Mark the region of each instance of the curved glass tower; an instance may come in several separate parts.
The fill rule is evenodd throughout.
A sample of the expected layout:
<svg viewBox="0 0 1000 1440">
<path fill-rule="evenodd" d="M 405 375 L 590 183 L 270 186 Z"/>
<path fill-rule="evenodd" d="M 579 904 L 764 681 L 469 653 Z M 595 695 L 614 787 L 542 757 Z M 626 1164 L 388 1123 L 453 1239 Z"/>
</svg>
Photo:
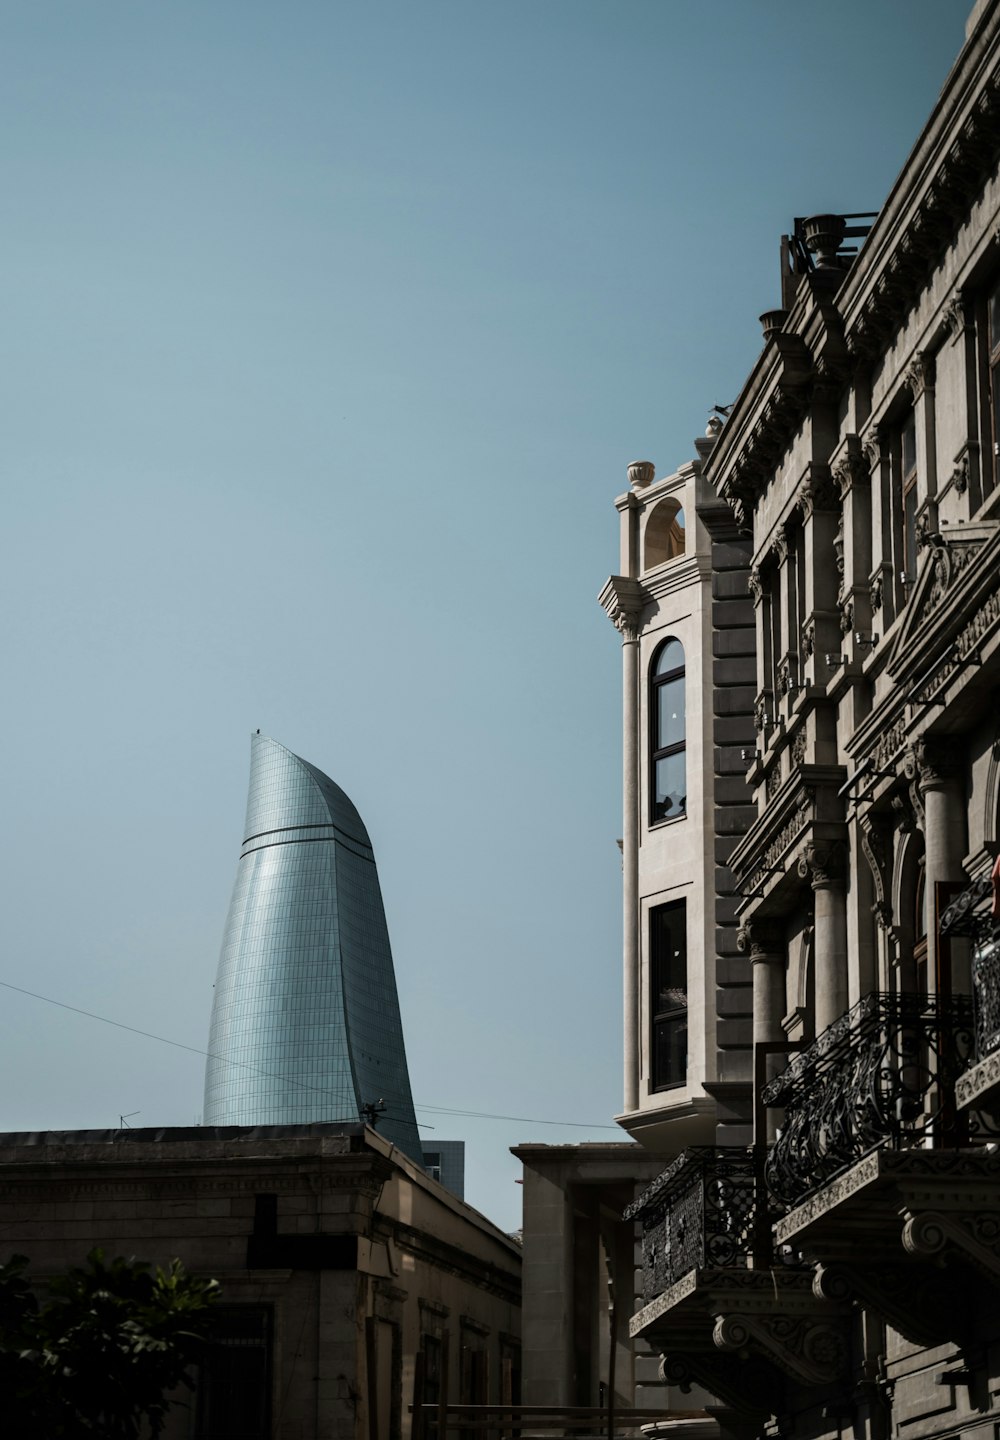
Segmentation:
<svg viewBox="0 0 1000 1440">
<path fill-rule="evenodd" d="M 251 771 L 244 839 L 219 962 L 206 1070 L 204 1123 L 216 1125 L 257 1125 L 359 1120 L 364 1105 L 386 1102 L 377 1129 L 419 1163 L 423 1163 L 411 1095 L 389 939 L 372 848 L 360 816 L 346 794 L 322 772 L 259 732 L 252 737 Z"/>
</svg>

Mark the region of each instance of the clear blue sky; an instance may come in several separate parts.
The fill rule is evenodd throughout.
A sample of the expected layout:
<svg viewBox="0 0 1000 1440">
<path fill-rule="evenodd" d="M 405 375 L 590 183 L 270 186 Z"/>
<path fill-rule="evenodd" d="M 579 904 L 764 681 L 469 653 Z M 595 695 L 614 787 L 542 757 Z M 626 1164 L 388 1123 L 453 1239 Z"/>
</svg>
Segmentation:
<svg viewBox="0 0 1000 1440">
<path fill-rule="evenodd" d="M 969 0 L 715 0 L 433 0 L 362 4 L 320 0 L 5 0 L 0 4 L 2 285 L 4 716 L 4 981 L 192 1046 L 205 1047 L 217 953 L 241 840 L 251 728 L 260 727 L 335 777 L 357 804 L 374 840 L 392 939 L 414 1092 L 425 1135 L 468 1140 L 468 1197 L 507 1229 L 520 1223 L 513 1142 L 617 1138 L 620 1077 L 620 648 L 594 597 L 617 562 L 616 497 L 629 459 L 653 458 L 662 474 L 690 456 L 711 405 L 732 400 L 761 345 L 757 314 L 778 304 L 778 239 L 796 214 L 879 207 L 959 51 Z M 0 1004 L 1 1128 L 65 1127 L 192 1123 L 201 1113 L 203 1060 L 5 989 Z M 438 1115 L 432 1106 L 528 1117 L 515 1123 Z"/>
</svg>

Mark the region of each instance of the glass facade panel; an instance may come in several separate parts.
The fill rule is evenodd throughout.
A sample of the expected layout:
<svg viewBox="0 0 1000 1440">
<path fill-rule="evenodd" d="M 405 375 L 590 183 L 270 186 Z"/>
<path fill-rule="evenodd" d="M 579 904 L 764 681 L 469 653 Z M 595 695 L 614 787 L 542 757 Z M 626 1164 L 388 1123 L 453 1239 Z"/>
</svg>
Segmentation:
<svg viewBox="0 0 1000 1440">
<path fill-rule="evenodd" d="M 377 1129 L 419 1163 L 423 1163 L 410 1090 L 390 945 L 373 853 L 365 827 L 349 798 L 326 776 L 270 738 L 254 734 L 245 836 L 219 962 L 206 1069 L 205 1124 L 258 1125 L 360 1120 L 362 1106 L 384 1100 L 386 1107 Z"/>
</svg>

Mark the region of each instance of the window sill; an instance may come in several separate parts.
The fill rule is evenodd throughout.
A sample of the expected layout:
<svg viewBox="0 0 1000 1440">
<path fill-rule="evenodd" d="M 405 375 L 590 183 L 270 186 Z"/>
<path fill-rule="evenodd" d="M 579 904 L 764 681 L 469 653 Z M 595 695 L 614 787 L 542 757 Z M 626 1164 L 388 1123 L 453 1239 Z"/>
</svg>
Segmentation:
<svg viewBox="0 0 1000 1440">
<path fill-rule="evenodd" d="M 651 831 L 675 825 L 688 819 L 688 814 L 686 811 L 684 814 L 673 817 L 667 817 L 649 822 L 648 829 Z"/>
</svg>

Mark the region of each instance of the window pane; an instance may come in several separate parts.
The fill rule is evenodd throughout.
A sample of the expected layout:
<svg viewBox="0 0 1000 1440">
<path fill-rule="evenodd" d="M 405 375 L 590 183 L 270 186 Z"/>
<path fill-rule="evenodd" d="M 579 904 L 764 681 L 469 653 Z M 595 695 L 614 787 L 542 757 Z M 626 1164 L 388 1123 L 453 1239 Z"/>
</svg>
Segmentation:
<svg viewBox="0 0 1000 1440">
<path fill-rule="evenodd" d="M 657 688 L 656 700 L 657 708 L 657 720 L 655 749 L 662 749 L 683 742 L 685 737 L 684 707 L 685 699 L 685 680 L 682 674 L 676 679 L 662 683 Z"/>
<path fill-rule="evenodd" d="M 904 423 L 902 434 L 902 467 L 904 477 L 910 474 L 916 467 L 915 419 L 912 413 Z"/>
<path fill-rule="evenodd" d="M 674 818 L 686 813 L 686 756 L 684 750 L 655 761 L 654 794 L 654 819 Z"/>
<path fill-rule="evenodd" d="M 657 657 L 655 675 L 663 675 L 677 669 L 684 668 L 684 655 L 683 648 L 679 641 L 671 639 L 664 644 Z"/>
<path fill-rule="evenodd" d="M 655 908 L 651 913 L 651 950 L 653 981 L 652 1004 L 654 1015 L 687 1008 L 686 919 L 686 906 L 682 903 Z"/>
<path fill-rule="evenodd" d="M 687 1016 L 678 1017 L 655 1022 L 653 1041 L 653 1084 L 657 1088 L 684 1083 L 687 1071 Z"/>
</svg>

